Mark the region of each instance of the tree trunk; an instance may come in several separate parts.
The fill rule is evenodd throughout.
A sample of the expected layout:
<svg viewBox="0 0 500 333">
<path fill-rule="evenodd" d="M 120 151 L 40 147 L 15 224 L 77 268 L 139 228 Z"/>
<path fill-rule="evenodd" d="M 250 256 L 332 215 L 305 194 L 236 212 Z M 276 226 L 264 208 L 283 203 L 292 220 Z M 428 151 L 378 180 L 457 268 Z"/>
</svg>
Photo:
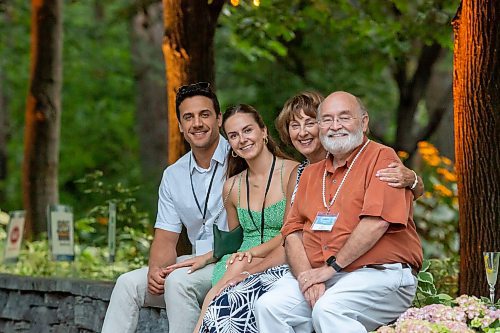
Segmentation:
<svg viewBox="0 0 500 333">
<path fill-rule="evenodd" d="M 131 41 L 132 54 L 137 90 L 136 107 L 137 129 L 139 139 L 141 168 L 144 179 L 150 182 L 154 180 L 156 185 L 161 177 L 162 172 L 167 163 L 167 101 L 164 64 L 161 52 L 163 34 L 162 7 L 161 1 L 141 9 L 132 19 L 131 26 Z"/>
<path fill-rule="evenodd" d="M 432 135 L 430 140 L 436 147 L 442 155 L 454 160 L 454 146 L 453 111 L 453 94 L 452 90 L 453 80 L 453 70 L 452 66 L 442 66 L 444 61 L 447 64 L 452 51 L 447 50 L 443 58 L 436 65 L 431 78 L 425 98 L 425 102 L 427 110 L 436 110 L 440 108 L 445 108 L 445 112 L 442 116 L 441 122 Z"/>
<path fill-rule="evenodd" d="M 166 68 L 168 104 L 168 163 L 172 164 L 185 152 L 184 141 L 179 131 L 175 110 L 175 100 L 176 90 L 182 85 L 201 81 L 205 81 L 214 84 L 215 79 L 214 62 L 214 50 L 213 43 L 217 20 L 223 5 L 224 0 L 215 0 L 210 3 L 206 0 L 189 1 L 175 0 L 163 0 L 165 32 L 163 44 L 163 51 L 166 63 Z"/>
<path fill-rule="evenodd" d="M 435 43 L 428 46 L 423 46 L 420 54 L 415 72 L 411 78 L 407 78 L 408 67 L 411 62 L 407 59 L 400 59 L 399 64 L 394 74 L 395 79 L 398 85 L 400 97 L 397 112 L 397 125 L 395 141 L 393 145 L 396 151 L 402 150 L 411 153 L 415 151 L 417 144 L 417 135 L 410 129 L 415 128 L 415 117 L 417 112 L 418 104 L 424 99 L 431 77 L 433 69 L 442 52 L 442 48 L 439 44 Z"/>
<path fill-rule="evenodd" d="M 166 69 L 168 105 L 168 164 L 172 164 L 186 151 L 183 139 L 179 130 L 175 104 L 176 91 L 181 85 L 203 81 L 210 82 L 213 86 L 215 82 L 214 53 L 214 38 L 217 20 L 224 3 L 224 0 L 215 0 L 210 3 L 206 0 L 189 1 L 175 0 L 163 0 L 163 7 L 165 31 L 162 49 L 166 64 Z M 179 239 L 177 247 L 177 254 L 183 254 L 190 253 L 191 246 L 184 232 Z"/>
<path fill-rule="evenodd" d="M 58 202 L 58 174 L 61 102 L 62 68 L 62 0 L 32 0 L 31 61 L 30 80 L 26 111 L 25 128 L 25 143 L 23 171 L 23 191 L 24 207 L 26 211 L 26 232 L 28 236 L 47 230 L 46 217 L 47 204 L 54 204 Z"/>
<path fill-rule="evenodd" d="M 460 294 L 488 296 L 482 251 L 500 251 L 500 182 L 498 169 L 500 164 L 500 150 L 498 146 L 500 139 L 500 34 L 500 2 L 496 0 L 487 0 L 479 2 L 471 0 L 463 0 L 453 23 L 455 36 L 454 57 L 454 81 L 455 149 L 460 211 L 459 219 L 460 235 L 460 269 L 459 286 Z M 497 285 L 497 299 L 500 292 Z"/>
<path fill-rule="evenodd" d="M 416 151 L 418 142 L 424 140 L 428 140 L 437 130 L 443 118 L 452 105 L 452 91 L 451 84 L 436 91 L 431 91 L 433 80 L 437 74 L 440 61 L 446 61 L 446 51 L 437 43 L 423 46 L 417 59 L 411 59 L 407 57 L 397 58 L 392 74 L 399 90 L 399 101 L 396 112 L 396 134 L 394 140 L 388 141 L 383 133 L 386 129 L 384 124 L 375 122 L 371 129 L 371 135 L 377 140 L 392 147 L 397 151 L 405 151 L 411 155 L 407 162 L 411 162 L 411 158 Z M 426 104 L 429 121 L 421 127 L 416 119 L 419 105 L 424 101 Z M 432 103 L 426 102 L 432 98 L 438 98 Z M 416 67 L 414 71 L 409 70 L 415 66 L 414 61 L 416 61 Z"/>
</svg>

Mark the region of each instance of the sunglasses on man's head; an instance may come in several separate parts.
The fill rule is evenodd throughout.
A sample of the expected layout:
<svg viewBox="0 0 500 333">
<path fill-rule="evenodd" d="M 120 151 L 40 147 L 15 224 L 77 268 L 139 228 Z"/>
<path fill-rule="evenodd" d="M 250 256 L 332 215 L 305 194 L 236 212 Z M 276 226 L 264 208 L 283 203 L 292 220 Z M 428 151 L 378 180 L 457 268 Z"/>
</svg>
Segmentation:
<svg viewBox="0 0 500 333">
<path fill-rule="evenodd" d="M 210 91 L 210 83 L 208 82 L 200 82 L 191 84 L 187 85 L 184 85 L 178 88 L 177 93 L 177 95 L 181 95 L 190 93 L 202 90 L 206 91 Z"/>
</svg>

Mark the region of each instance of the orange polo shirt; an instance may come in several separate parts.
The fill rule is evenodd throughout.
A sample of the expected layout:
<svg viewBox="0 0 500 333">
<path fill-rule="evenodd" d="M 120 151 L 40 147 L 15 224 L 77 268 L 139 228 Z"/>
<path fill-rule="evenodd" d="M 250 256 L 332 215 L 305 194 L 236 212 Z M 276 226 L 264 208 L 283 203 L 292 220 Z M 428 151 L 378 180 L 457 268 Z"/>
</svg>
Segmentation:
<svg viewBox="0 0 500 333">
<path fill-rule="evenodd" d="M 389 186 L 375 177 L 376 171 L 385 168 L 391 163 L 399 160 L 393 149 L 375 142 L 371 140 L 355 162 L 329 212 L 339 214 L 332 231 L 314 231 L 310 229 L 318 212 L 326 212 L 322 198 L 322 181 L 325 168 L 327 172 L 325 186 L 325 195 L 327 203 L 331 201 L 349 166 L 363 145 L 361 145 L 350 155 L 345 164 L 334 169 L 332 157 L 306 167 L 300 179 L 294 203 L 282 229 L 283 238 L 296 231 L 303 231 L 303 243 L 309 260 L 313 268 L 323 266 L 329 257 L 338 253 L 362 218 L 366 216 L 379 217 L 390 223 L 389 229 L 370 250 L 346 267 L 345 271 L 351 271 L 370 264 L 407 263 L 417 269 L 421 268 L 423 257 L 421 244 L 413 219 L 413 193 L 408 189 L 398 189 Z"/>
</svg>

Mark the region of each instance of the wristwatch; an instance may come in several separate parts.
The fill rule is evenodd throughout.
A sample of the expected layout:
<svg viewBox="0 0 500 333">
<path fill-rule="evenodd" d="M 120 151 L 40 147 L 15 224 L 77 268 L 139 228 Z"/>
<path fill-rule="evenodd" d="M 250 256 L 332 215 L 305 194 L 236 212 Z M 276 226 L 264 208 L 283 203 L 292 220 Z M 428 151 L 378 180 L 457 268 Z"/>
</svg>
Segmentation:
<svg viewBox="0 0 500 333">
<path fill-rule="evenodd" d="M 326 264 L 329 266 L 330 266 L 337 272 L 339 272 L 343 270 L 343 269 L 344 268 L 337 264 L 335 256 L 331 256 L 326 260 Z"/>
</svg>

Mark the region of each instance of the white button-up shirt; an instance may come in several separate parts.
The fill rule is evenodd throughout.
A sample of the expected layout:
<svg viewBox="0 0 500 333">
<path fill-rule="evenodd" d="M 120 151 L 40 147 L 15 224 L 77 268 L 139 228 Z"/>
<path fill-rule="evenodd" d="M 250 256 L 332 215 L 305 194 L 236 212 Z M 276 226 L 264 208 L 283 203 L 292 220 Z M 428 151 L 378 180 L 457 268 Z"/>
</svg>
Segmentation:
<svg viewBox="0 0 500 333">
<path fill-rule="evenodd" d="M 173 164 L 165 169 L 159 189 L 158 212 L 155 227 L 163 230 L 180 233 L 184 224 L 186 228 L 190 242 L 194 246 L 196 239 L 210 239 L 213 243 L 213 223 L 218 213 L 222 210 L 216 224 L 223 230 L 227 230 L 227 217 L 223 205 L 222 193 L 227 163 L 227 155 L 230 148 L 227 140 L 220 136 L 218 145 L 213 155 L 208 169 L 204 169 L 197 165 L 192 152 L 188 152 Z M 207 208 L 205 225 L 203 225 L 203 217 L 196 203 L 191 186 L 190 175 L 191 174 L 193 186 L 201 211 L 204 209 L 207 192 L 216 163 L 218 164 L 209 197 Z"/>
</svg>

